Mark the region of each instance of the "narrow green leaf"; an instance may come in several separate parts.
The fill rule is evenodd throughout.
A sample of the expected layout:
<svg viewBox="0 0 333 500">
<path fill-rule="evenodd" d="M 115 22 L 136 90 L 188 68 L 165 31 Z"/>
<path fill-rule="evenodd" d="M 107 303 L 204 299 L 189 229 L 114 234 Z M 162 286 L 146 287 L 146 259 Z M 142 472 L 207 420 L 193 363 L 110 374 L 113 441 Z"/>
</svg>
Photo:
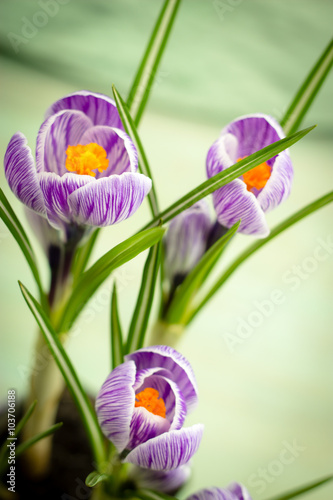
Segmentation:
<svg viewBox="0 0 333 500">
<path fill-rule="evenodd" d="M 78 279 L 73 291 L 58 325 L 57 330 L 67 332 L 86 303 L 97 289 L 115 269 L 130 260 L 143 251 L 149 248 L 160 240 L 164 233 L 164 229 L 160 228 L 153 228 L 139 233 L 121 243 L 112 249 L 103 256 Z"/>
<path fill-rule="evenodd" d="M 109 475 L 108 475 L 104 473 L 100 473 L 96 471 L 92 471 L 87 477 L 85 481 L 85 484 L 89 487 L 93 487 L 97 485 L 99 483 L 108 479 L 109 479 Z"/>
<path fill-rule="evenodd" d="M 117 300 L 117 295 L 116 284 L 114 284 L 111 302 L 111 344 L 112 350 L 111 354 L 112 364 L 112 369 L 113 369 L 124 361 L 123 356 L 123 337 L 119 318 Z"/>
<path fill-rule="evenodd" d="M 167 313 L 166 320 L 170 324 L 175 323 L 182 324 L 186 324 L 190 310 L 191 303 L 199 289 L 217 262 L 224 248 L 236 232 L 240 224 L 240 220 L 230 228 L 226 234 L 217 241 L 215 243 L 204 255 L 187 276 L 183 283 L 179 287 L 176 292 Z"/>
<path fill-rule="evenodd" d="M 36 262 L 36 259 L 29 240 L 23 227 L 1 188 L 0 190 L 0 216 L 15 239 L 20 247 L 33 274 L 39 290 L 41 299 L 43 302 L 43 307 L 46 307 L 46 297 L 44 292 L 42 286 Z"/>
<path fill-rule="evenodd" d="M 100 228 L 96 228 L 93 232 L 87 242 L 81 247 L 77 250 L 72 268 L 72 272 L 75 278 L 77 278 L 85 271 L 87 264 L 100 231 Z"/>
<path fill-rule="evenodd" d="M 175 19 L 180 2 L 180 0 L 166 0 L 163 6 L 154 28 L 145 53 L 134 79 L 127 101 L 129 112 L 134 118 L 134 123 L 137 128 L 147 103 L 149 95 L 157 76 L 158 67 Z M 154 184 L 149 194 L 149 201 L 153 215 L 154 216 L 159 212 Z M 74 268 L 74 273 L 77 277 L 84 270 L 88 259 L 84 259 L 85 255 L 80 252 L 78 262 Z M 152 179 L 148 163 L 140 159 L 141 151 L 138 150 L 141 171 L 146 175 Z M 91 248 L 89 248 L 89 256 L 96 241 L 91 239 Z M 79 265 L 82 257 L 82 265 Z M 132 138 L 135 137 L 129 132 Z"/>
<path fill-rule="evenodd" d="M 147 258 L 142 277 L 141 285 L 134 313 L 132 318 L 127 341 L 126 353 L 132 352 L 142 347 L 143 345 L 154 295 L 161 255 L 161 244 L 160 242 L 151 248 Z"/>
<path fill-rule="evenodd" d="M 287 135 L 296 131 L 300 125 L 305 115 L 328 74 L 333 64 L 333 40 L 331 40 L 329 44 L 312 69 L 303 84 L 300 88 L 281 122 L 281 125 Z"/>
<path fill-rule="evenodd" d="M 37 400 L 36 400 L 34 401 L 33 401 L 24 415 L 18 423 L 16 427 L 15 434 L 15 436 L 18 436 L 25 425 L 30 418 L 36 406 L 37 402 Z"/>
<path fill-rule="evenodd" d="M 32 446 L 39 441 L 52 434 L 58 430 L 63 424 L 64 423 L 60 422 L 56 424 L 55 424 L 45 431 L 42 432 L 23 442 L 18 446 L 17 446 L 15 454 L 17 458 L 18 457 L 23 453 L 30 447 Z"/>
<path fill-rule="evenodd" d="M 29 407 L 28 409 L 16 426 L 13 438 L 16 438 L 19 434 L 26 423 L 29 419 L 33 412 L 36 406 L 37 401 L 34 401 Z M 6 458 L 8 454 L 9 449 L 8 451 L 7 443 L 8 445 L 8 441 L 7 438 L 0 450 L 0 471 L 8 469 L 7 468 L 8 464 Z"/>
<path fill-rule="evenodd" d="M 135 490 L 134 496 L 142 500 L 174 500 L 178 498 L 174 496 L 170 496 L 166 494 L 146 489 Z"/>
<path fill-rule="evenodd" d="M 301 495 L 330 481 L 333 479 L 333 475 L 330 475 L 323 479 L 309 484 L 300 488 L 298 488 L 286 494 L 280 495 L 269 500 L 289 500 L 296 497 L 297 496 Z"/>
<path fill-rule="evenodd" d="M 96 416 L 89 399 L 84 391 L 76 373 L 61 343 L 57 334 L 53 329 L 46 314 L 36 300 L 24 286 L 20 283 L 22 294 L 37 322 L 48 346 L 64 378 L 68 388 L 72 395 L 73 399 L 76 404 L 87 432 L 96 461 L 99 464 L 105 462 L 106 456 L 104 448 L 103 437 L 100 430 Z"/>
<path fill-rule="evenodd" d="M 243 159 L 232 166 L 209 179 L 188 193 L 153 219 L 144 229 L 156 226 L 162 218 L 164 223 L 169 221 L 181 212 L 188 208 L 201 199 L 240 176 L 260 164 L 268 160 L 282 151 L 290 147 L 302 138 L 314 128 L 314 126 L 303 130 L 276 142 Z"/>
<path fill-rule="evenodd" d="M 219 289 L 240 265 L 250 256 L 274 238 L 297 222 L 333 201 L 333 192 L 331 192 L 306 206 L 281 223 L 272 230 L 267 238 L 258 240 L 252 245 L 238 256 L 235 260 L 216 282 L 198 305 L 196 305 L 192 313 L 188 322 L 190 322 L 209 300 Z"/>
<path fill-rule="evenodd" d="M 157 75 L 157 70 L 164 50 L 181 0 L 166 0 L 163 6 L 158 19 L 155 25 L 144 56 L 138 70 L 132 85 L 127 102 L 130 112 L 137 127 L 144 110 L 155 79 Z"/>
<path fill-rule="evenodd" d="M 152 213 L 155 218 L 159 211 L 157 198 L 151 173 L 147 158 L 145 152 L 138 134 L 137 129 L 131 117 L 128 109 L 125 103 L 119 94 L 114 85 L 112 87 L 113 93 L 119 114 L 122 122 L 124 126 L 125 130 L 132 139 L 137 150 L 139 163 L 139 168 L 143 174 L 149 177 L 152 181 L 152 188 L 148 194 L 148 198 Z"/>
</svg>

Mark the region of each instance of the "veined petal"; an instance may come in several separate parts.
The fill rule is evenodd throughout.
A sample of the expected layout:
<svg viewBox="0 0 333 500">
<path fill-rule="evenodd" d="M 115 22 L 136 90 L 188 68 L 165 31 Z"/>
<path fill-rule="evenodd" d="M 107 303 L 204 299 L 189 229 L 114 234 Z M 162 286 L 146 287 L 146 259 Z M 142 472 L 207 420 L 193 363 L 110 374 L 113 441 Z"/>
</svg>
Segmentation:
<svg viewBox="0 0 333 500">
<path fill-rule="evenodd" d="M 209 150 L 207 156 L 206 163 L 206 167 L 207 175 L 209 178 L 217 174 L 235 164 L 238 158 L 238 142 L 236 137 L 230 133 L 225 133 L 220 136 L 213 144 Z"/>
<path fill-rule="evenodd" d="M 89 117 L 94 125 L 105 125 L 122 129 L 124 128 L 121 121 L 114 101 L 107 96 L 97 93 L 90 92 L 85 90 L 82 90 L 68 95 L 52 104 L 50 108 L 46 112 L 46 118 L 47 118 L 56 113 L 63 110 L 77 110 L 82 112 Z"/>
<path fill-rule="evenodd" d="M 268 212 L 273 209 L 286 199 L 289 196 L 291 189 L 293 177 L 293 169 L 291 159 L 287 151 L 282 151 L 275 159 L 272 168 L 271 175 L 266 184 L 257 197 L 258 202 L 264 212 Z"/>
<path fill-rule="evenodd" d="M 138 467 L 134 467 L 130 472 L 130 478 L 135 481 L 137 488 L 148 488 L 158 492 L 169 494 L 175 494 L 188 480 L 191 474 L 190 466 L 187 464 L 170 471 L 155 471 Z"/>
<path fill-rule="evenodd" d="M 130 426 L 130 440 L 126 447 L 128 449 L 132 449 L 145 442 L 150 439 L 154 438 L 169 430 L 170 426 L 170 422 L 167 419 L 152 413 L 145 408 L 141 407 L 136 407 L 134 410 Z"/>
<path fill-rule="evenodd" d="M 206 250 L 209 232 L 212 226 L 208 205 L 205 200 L 201 200 L 174 218 L 169 227 L 164 239 L 165 251 L 165 272 L 170 279 L 177 275 L 186 275 L 198 262 Z"/>
<path fill-rule="evenodd" d="M 221 489 L 216 487 L 205 489 L 203 489 L 188 497 L 187 500 L 252 500 L 249 493 L 245 487 L 237 483 L 232 483 L 226 488 Z"/>
<path fill-rule="evenodd" d="M 257 114 L 245 115 L 240 117 L 227 125 L 221 132 L 221 137 L 227 134 L 233 135 L 237 141 L 237 158 L 247 156 L 285 137 L 285 135 L 281 127 L 273 117 L 260 113 L 255 113 Z"/>
<path fill-rule="evenodd" d="M 166 419 L 171 423 L 170 430 L 176 430 L 181 428 L 184 422 L 187 413 L 187 409 L 185 399 L 177 384 L 171 380 L 172 374 L 167 370 L 163 370 L 156 368 L 138 370 L 134 387 L 136 392 L 140 392 L 149 387 L 156 389 L 163 400 L 166 408 Z"/>
<path fill-rule="evenodd" d="M 143 174 L 126 172 L 121 175 L 113 175 L 109 177 L 96 180 L 95 182 L 85 186 L 69 195 L 69 202 L 75 221 L 79 224 L 97 226 L 102 227 L 117 223 L 131 216 L 139 207 L 151 188 L 151 180 Z"/>
<path fill-rule="evenodd" d="M 146 468 L 157 470 L 162 470 L 166 471 L 174 469 L 188 462 L 197 450 L 201 441 L 203 430 L 203 425 L 197 424 L 191 427 L 175 430 L 165 433 L 142 444 L 137 447 L 128 454 L 124 461 Z"/>
<path fill-rule="evenodd" d="M 38 182 L 36 169 L 31 150 L 27 145 L 27 140 L 22 133 L 18 132 L 11 138 L 7 148 L 4 159 L 4 165 L 5 175 L 10 188 L 17 197 L 29 208 L 42 215 L 46 215 L 46 211 L 43 196 Z"/>
<path fill-rule="evenodd" d="M 229 491 L 225 489 L 222 489 L 215 487 L 207 489 L 203 489 L 188 497 L 187 500 L 236 500 L 236 497 Z"/>
<path fill-rule="evenodd" d="M 133 360 L 137 366 L 137 370 L 148 368 L 153 368 L 158 367 L 167 370 L 171 373 L 171 378 L 178 386 L 185 400 L 188 412 L 192 411 L 197 406 L 197 386 L 194 374 L 191 366 L 184 356 L 169 346 L 158 345 L 140 349 L 135 352 L 125 356 L 126 360 Z"/>
<path fill-rule="evenodd" d="M 59 228 L 63 225 L 59 222 L 61 221 L 69 223 L 74 221 L 68 201 L 70 195 L 87 184 L 97 182 L 93 177 L 86 175 L 80 175 L 69 173 L 66 174 L 61 177 L 54 173 L 43 172 L 45 173 L 37 174 L 39 181 L 40 187 L 42 191 L 45 203 L 48 219 L 52 225 Z"/>
<path fill-rule="evenodd" d="M 227 488 L 227 490 L 229 490 L 235 495 L 235 499 L 238 500 L 252 500 L 252 499 L 248 491 L 244 486 L 239 483 L 233 482 Z"/>
<path fill-rule="evenodd" d="M 96 179 L 109 176 L 115 174 L 119 175 L 125 172 L 136 172 L 138 167 L 137 151 L 133 143 L 127 134 L 122 130 L 105 126 L 95 126 L 86 131 L 80 139 L 80 144 L 85 145 L 93 142 L 98 144 L 104 148 L 107 154 L 109 161 L 109 166 L 104 172 L 96 172 Z"/>
<path fill-rule="evenodd" d="M 236 179 L 213 193 L 213 200 L 216 213 L 219 223 L 226 227 L 230 227 L 241 218 L 241 223 L 239 229 L 242 233 L 255 235 L 258 237 L 265 237 L 269 234 L 269 230 L 264 213 L 259 203 L 254 194 L 248 191 L 244 182 L 239 179 Z"/>
<path fill-rule="evenodd" d="M 69 145 L 75 146 L 80 143 L 80 140 L 85 131 L 92 127 L 92 123 L 90 119 L 81 112 L 76 110 L 72 111 L 62 111 L 53 115 L 45 121 L 40 128 L 37 138 L 36 155 L 37 172 L 54 172 L 61 176 L 69 171 L 65 167 L 66 161 L 66 150 Z"/>
<path fill-rule="evenodd" d="M 137 370 L 135 383 L 133 387 L 135 391 L 140 391 L 140 388 L 145 384 L 145 380 L 155 374 L 166 377 L 170 377 L 172 373 L 167 370 L 163 369 L 159 367 L 155 367 L 153 368 L 149 368 L 139 369 Z"/>
<path fill-rule="evenodd" d="M 99 423 L 104 434 L 116 447 L 120 454 L 126 448 L 130 438 L 130 426 L 134 410 L 135 400 L 135 394 L 133 388 L 136 370 L 134 362 L 130 361 L 126 362 L 116 367 L 107 378 L 99 392 L 96 399 L 95 407 Z"/>
<path fill-rule="evenodd" d="M 48 219 L 42 216 L 30 209 L 26 207 L 25 212 L 26 217 L 32 228 L 35 235 L 38 239 L 44 250 L 46 255 L 49 256 L 49 250 L 51 246 L 55 246 L 60 247 L 63 243 L 61 232 L 57 229 L 56 229 L 49 223 Z"/>
</svg>

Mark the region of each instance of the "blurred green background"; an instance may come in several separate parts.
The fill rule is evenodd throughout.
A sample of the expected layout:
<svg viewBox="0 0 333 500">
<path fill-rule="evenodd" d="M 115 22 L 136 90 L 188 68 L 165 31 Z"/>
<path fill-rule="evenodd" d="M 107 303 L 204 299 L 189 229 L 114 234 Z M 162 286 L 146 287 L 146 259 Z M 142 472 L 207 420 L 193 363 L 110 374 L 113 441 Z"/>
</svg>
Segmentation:
<svg viewBox="0 0 333 500">
<path fill-rule="evenodd" d="M 179 344 L 179 350 L 191 361 L 197 377 L 200 394 L 199 409 L 188 418 L 188 423 L 203 422 L 206 429 L 200 449 L 194 458 L 192 479 L 182 496 L 204 486 L 223 486 L 234 480 L 245 483 L 255 499 L 261 500 L 331 473 L 333 464 L 332 329 L 332 298 L 333 254 L 327 253 L 327 260 L 312 262 L 319 241 L 333 239 L 332 221 L 333 209 L 329 206 L 300 223 L 272 242 L 245 263 L 193 323 Z M 205 179 L 205 155 L 222 127 L 237 116 L 253 112 L 266 112 L 280 119 L 301 82 L 330 39 L 333 3 L 326 0 L 265 0 L 224 1 L 184 0 L 154 84 L 151 99 L 139 130 L 150 162 L 161 207 L 165 207 Z M 1 0 L 0 37 L 2 74 L 0 94 L 0 143 L 3 154 L 10 138 L 18 129 L 26 135 L 32 148 L 46 108 L 63 95 L 83 88 L 109 94 L 113 82 L 125 98 L 162 3 L 156 0 L 57 0 L 57 12 L 40 16 L 47 1 Z M 26 390 L 36 327 L 19 291 L 18 278 L 35 293 L 33 281 L 18 247 L 4 225 L 0 221 L 1 277 L 1 393 L 4 398 L 8 388 L 16 388 L 21 397 Z M 120 309 L 124 329 L 128 326 L 135 301 L 145 257 L 144 253 L 119 270 L 92 299 L 81 318 L 77 332 L 68 345 L 68 350 L 87 390 L 96 392 L 109 371 L 109 298 L 113 278 L 118 280 Z M 294 189 L 289 200 L 267 217 L 271 226 L 330 190 L 332 185 L 332 111 L 333 81 L 330 75 L 305 120 L 304 126 L 316 123 L 318 127 L 291 150 L 295 171 Z M 235 334 L 241 319 L 245 321 L 276 288 L 282 291 L 283 303 L 275 307 L 246 340 L 231 352 L 226 342 L 226 333 Z M 119 225 L 104 229 L 94 253 L 95 258 L 139 229 L 150 217 L 146 202 L 133 217 Z M 253 239 L 240 235 L 227 249 L 222 267 Z M 281 462 L 281 452 L 295 441 L 302 448 L 288 465 Z M 329 485 L 307 495 L 308 500 L 327 500 L 333 496 L 333 486 Z M 24 214 L 20 204 L 9 191 L 1 170 L 1 186 L 23 221 Z M 33 234 L 29 231 L 47 284 L 48 279 L 45 259 Z M 295 271 L 295 266 L 301 266 L 302 277 L 296 290 L 288 279 Z M 268 478 L 259 484 L 260 469 L 268 470 Z"/>
</svg>

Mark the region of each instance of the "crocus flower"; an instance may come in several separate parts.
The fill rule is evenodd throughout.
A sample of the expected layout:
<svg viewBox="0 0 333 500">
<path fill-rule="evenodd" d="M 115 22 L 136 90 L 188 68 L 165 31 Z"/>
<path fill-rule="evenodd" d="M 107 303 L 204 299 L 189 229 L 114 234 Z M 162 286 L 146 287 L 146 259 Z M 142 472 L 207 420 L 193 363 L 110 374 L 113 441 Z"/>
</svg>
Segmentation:
<svg viewBox="0 0 333 500">
<path fill-rule="evenodd" d="M 187 498 L 187 500 L 252 500 L 252 499 L 248 491 L 245 487 L 238 483 L 232 483 L 226 488 L 221 489 L 219 488 L 215 488 L 203 489 L 194 494 Z"/>
<path fill-rule="evenodd" d="M 166 234 L 164 241 L 165 254 L 164 267 L 166 277 L 171 281 L 175 279 L 177 282 L 181 281 L 198 262 L 206 250 L 208 237 L 212 227 L 212 223 L 210 218 L 208 205 L 205 200 L 201 200 L 185 211 L 184 211 L 172 220 Z"/>
<path fill-rule="evenodd" d="M 30 209 L 47 219 L 52 226 L 64 233 L 64 240 L 68 239 L 71 232 L 76 228 L 102 227 L 117 223 L 129 217 L 136 211 L 151 188 L 151 180 L 137 171 L 138 166 L 137 153 L 133 143 L 125 133 L 114 101 L 106 96 L 85 91 L 81 91 L 65 97 L 54 103 L 46 112 L 46 119 L 38 131 L 36 153 L 36 165 L 24 134 L 17 132 L 10 140 L 4 159 L 5 173 L 9 185 L 14 194 Z"/>
<path fill-rule="evenodd" d="M 95 405 L 99 423 L 104 434 L 116 447 L 122 460 L 144 468 L 162 471 L 169 471 L 187 463 L 197 450 L 202 436 L 203 426 L 198 424 L 188 428 L 183 428 L 185 417 L 197 405 L 197 386 L 191 366 L 183 356 L 169 346 L 153 346 L 144 348 L 125 356 L 125 362 L 114 369 L 107 378 L 98 394 Z"/>
<path fill-rule="evenodd" d="M 162 493 L 173 495 L 177 493 L 180 489 L 189 479 L 191 472 L 189 464 L 185 464 L 175 469 L 168 471 L 157 471 L 149 469 L 145 469 L 135 466 L 129 473 L 129 479 L 133 481 L 138 489 L 145 488 L 153 490 Z"/>
<path fill-rule="evenodd" d="M 241 218 L 241 224 L 238 231 L 248 234 L 264 237 L 270 233 L 265 217 L 265 213 L 273 209 L 286 199 L 290 193 L 293 176 L 293 170 L 289 152 L 285 150 L 274 157 L 249 171 L 213 193 L 213 200 L 218 220 L 223 226 L 230 227 Z M 211 177 L 233 165 L 238 161 L 267 146 L 285 137 L 283 130 L 273 117 L 262 114 L 254 114 L 241 117 L 232 122 L 223 129 L 219 138 L 211 147 L 207 156 L 207 176 Z"/>
</svg>

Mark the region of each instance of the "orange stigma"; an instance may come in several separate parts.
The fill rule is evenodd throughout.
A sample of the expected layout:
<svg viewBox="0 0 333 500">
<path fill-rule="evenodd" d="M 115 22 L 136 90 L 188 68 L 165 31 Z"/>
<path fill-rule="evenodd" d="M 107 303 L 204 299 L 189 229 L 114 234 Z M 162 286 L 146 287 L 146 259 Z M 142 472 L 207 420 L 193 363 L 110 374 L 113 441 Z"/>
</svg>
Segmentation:
<svg viewBox="0 0 333 500">
<path fill-rule="evenodd" d="M 265 186 L 271 174 L 271 167 L 265 162 L 255 167 L 249 171 L 243 174 L 243 179 L 247 187 L 247 191 L 253 192 L 253 189 L 260 190 Z M 238 161 L 242 160 L 244 157 L 237 160 Z"/>
<path fill-rule="evenodd" d="M 82 175 L 89 175 L 95 177 L 96 173 L 92 171 L 97 169 L 100 173 L 108 168 L 109 163 L 106 152 L 103 147 L 95 143 L 90 143 L 86 145 L 67 146 L 66 154 L 67 156 L 65 165 L 67 170 Z"/>
<path fill-rule="evenodd" d="M 144 407 L 150 412 L 156 415 L 160 416 L 164 418 L 166 417 L 166 409 L 165 404 L 163 399 L 159 397 L 159 392 L 155 389 L 148 387 L 141 392 L 136 394 L 135 403 L 135 407 Z"/>
</svg>

